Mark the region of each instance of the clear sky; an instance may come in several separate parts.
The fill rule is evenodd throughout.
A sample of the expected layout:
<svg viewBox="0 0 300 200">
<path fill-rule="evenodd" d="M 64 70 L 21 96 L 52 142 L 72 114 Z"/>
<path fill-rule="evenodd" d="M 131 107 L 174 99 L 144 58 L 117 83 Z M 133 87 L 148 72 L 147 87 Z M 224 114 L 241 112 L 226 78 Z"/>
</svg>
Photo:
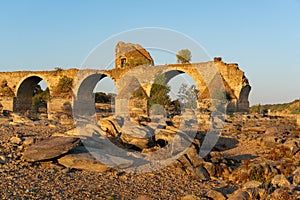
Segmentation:
<svg viewBox="0 0 300 200">
<path fill-rule="evenodd" d="M 183 1 L 175 0 L 129 1 L 71 0 L 0 0 L 0 71 L 33 70 L 52 69 L 57 66 L 68 68 L 80 66 L 84 59 L 93 48 L 108 37 L 130 29 L 146 27 L 159 27 L 171 29 L 181 32 L 191 37 L 203 46 L 211 57 L 221 56 L 225 62 L 231 62 L 238 63 L 249 79 L 252 89 L 250 96 L 251 104 L 266 103 L 288 102 L 300 97 L 300 0 L 254 0 L 250 1 L 232 0 L 187 0 Z"/>
</svg>

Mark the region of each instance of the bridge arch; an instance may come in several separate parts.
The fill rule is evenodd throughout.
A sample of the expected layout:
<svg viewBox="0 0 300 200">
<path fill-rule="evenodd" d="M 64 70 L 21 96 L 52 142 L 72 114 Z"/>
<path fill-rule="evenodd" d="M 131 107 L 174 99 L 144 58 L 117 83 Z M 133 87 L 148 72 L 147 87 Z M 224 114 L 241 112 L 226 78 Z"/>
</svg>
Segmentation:
<svg viewBox="0 0 300 200">
<path fill-rule="evenodd" d="M 22 113 L 24 114 L 28 111 L 33 110 L 33 98 L 34 94 L 38 91 L 34 91 L 36 90 L 39 83 L 43 80 L 47 85 L 49 89 L 48 91 L 49 93 L 49 98 L 50 98 L 50 95 L 51 91 L 50 86 L 47 82 L 47 81 L 48 80 L 41 76 L 37 75 L 29 75 L 27 76 L 21 80 L 16 88 L 16 95 L 14 99 L 13 106 L 13 111 L 18 113 Z M 48 98 L 48 102 L 46 104 L 46 108 L 48 111 L 49 107 L 49 100 Z"/>
<path fill-rule="evenodd" d="M 150 85 L 152 86 L 148 88 L 148 98 L 149 96 L 148 105 L 148 109 L 154 109 L 154 111 L 157 106 L 168 110 L 163 111 L 171 114 L 170 112 L 174 112 L 173 114 L 183 111 L 181 106 L 186 106 L 184 107 L 188 108 L 187 105 L 181 105 L 180 108 L 178 107 L 180 102 L 179 98 L 178 93 L 183 83 L 184 84 L 188 86 L 187 91 L 193 85 L 195 85 L 195 89 L 200 93 L 198 94 L 194 93 L 196 94 L 193 97 L 196 102 L 197 103 L 191 107 L 196 108 L 199 106 L 198 100 L 199 101 L 198 97 L 199 97 L 201 93 L 199 88 L 203 88 L 203 82 L 199 82 L 199 78 L 197 79 L 184 71 L 182 70 L 169 68 L 165 70 L 158 73 L 157 76 L 158 76 L 162 75 L 164 79 L 165 83 L 155 83 L 155 81 Z M 156 96 L 154 93 L 155 91 L 154 86 L 157 86 L 157 84 L 162 84 L 162 88 L 165 84 L 170 90 L 169 92 L 168 90 L 168 98 L 171 102 L 167 101 L 165 105 L 154 105 L 150 106 L 150 104 L 153 104 L 153 100 L 162 103 Z M 191 100 L 187 102 L 191 105 Z M 185 75 L 186 76 L 181 76 L 181 75 Z"/>
<path fill-rule="evenodd" d="M 107 74 L 99 72 L 95 73 L 91 73 L 84 76 L 78 81 L 76 87 L 75 85 L 76 90 L 73 92 L 75 92 L 75 96 L 73 104 L 74 105 L 73 110 L 73 114 L 79 116 L 85 116 L 90 117 L 95 115 L 96 114 L 95 103 L 95 94 L 94 92 L 97 85 L 100 82 L 105 78 L 113 79 Z"/>
</svg>

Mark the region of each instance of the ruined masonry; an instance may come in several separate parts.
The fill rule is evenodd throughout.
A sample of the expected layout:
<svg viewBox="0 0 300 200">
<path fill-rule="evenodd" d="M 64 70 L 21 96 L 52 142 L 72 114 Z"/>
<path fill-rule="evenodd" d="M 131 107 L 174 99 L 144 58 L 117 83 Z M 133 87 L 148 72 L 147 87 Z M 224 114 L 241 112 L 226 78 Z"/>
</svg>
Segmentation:
<svg viewBox="0 0 300 200">
<path fill-rule="evenodd" d="M 214 80 L 205 78 L 206 74 L 215 74 L 220 73 L 226 91 L 227 105 L 227 112 L 249 112 L 249 105 L 248 96 L 251 89 L 248 80 L 245 76 L 244 72 L 239 69 L 238 64 L 228 64 L 223 62 L 221 58 L 216 58 L 212 61 L 208 62 L 187 64 L 171 64 L 158 66 L 154 66 L 154 62 L 150 55 L 144 48 L 139 45 L 129 43 L 119 42 L 116 46 L 116 53 L 115 68 L 110 70 L 94 70 L 90 69 L 80 70 L 76 69 L 45 71 L 27 71 L 5 72 L 0 72 L 0 105 L 2 105 L 2 109 L 15 112 L 24 113 L 31 109 L 34 90 L 39 82 L 43 79 L 47 84 L 49 89 L 50 97 L 47 107 L 48 117 L 56 113 L 63 112 L 64 105 L 71 105 L 74 109 L 74 105 L 78 104 L 87 106 L 86 110 L 94 110 L 94 99 L 93 90 L 97 83 L 105 77 L 111 78 L 114 82 L 118 92 L 125 93 L 124 87 L 135 85 L 142 87 L 147 95 L 150 96 L 151 87 L 155 76 L 159 73 L 164 73 L 168 81 L 179 74 L 186 73 L 194 79 L 200 92 L 200 97 L 199 101 L 204 98 L 210 98 L 208 90 L 208 86 L 214 82 Z M 69 96 L 56 93 L 60 77 L 69 77 L 73 82 L 72 90 Z M 118 105 L 122 104 L 118 100 L 118 95 L 116 98 L 116 112 L 118 112 Z M 212 65 L 218 71 L 214 71 Z"/>
</svg>

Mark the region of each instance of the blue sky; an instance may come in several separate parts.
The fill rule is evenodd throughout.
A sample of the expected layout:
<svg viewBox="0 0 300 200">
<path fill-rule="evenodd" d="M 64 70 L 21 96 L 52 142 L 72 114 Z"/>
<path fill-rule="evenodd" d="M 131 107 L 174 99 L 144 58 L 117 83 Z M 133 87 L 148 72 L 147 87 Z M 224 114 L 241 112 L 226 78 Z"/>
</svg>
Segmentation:
<svg viewBox="0 0 300 200">
<path fill-rule="evenodd" d="M 264 103 L 288 102 L 300 97 L 300 0 L 263 0 L 243 1 L 235 0 L 179 1 L 175 0 L 129 1 L 66 0 L 62 1 L 56 0 L 0 0 L 0 71 L 35 70 L 52 69 L 57 66 L 65 68 L 78 67 L 93 48 L 110 36 L 130 29 L 146 27 L 159 27 L 171 29 L 181 32 L 191 37 L 203 46 L 210 57 L 221 56 L 225 62 L 231 62 L 238 63 L 249 79 L 253 89 L 250 95 L 251 104 Z"/>
</svg>

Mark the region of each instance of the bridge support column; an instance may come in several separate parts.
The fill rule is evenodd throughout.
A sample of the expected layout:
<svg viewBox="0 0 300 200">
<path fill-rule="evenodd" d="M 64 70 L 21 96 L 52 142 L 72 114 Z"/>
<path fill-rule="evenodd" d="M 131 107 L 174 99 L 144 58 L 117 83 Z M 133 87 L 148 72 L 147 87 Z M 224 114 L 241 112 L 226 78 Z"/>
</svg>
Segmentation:
<svg viewBox="0 0 300 200">
<path fill-rule="evenodd" d="M 0 98 L 0 103 L 1 103 L 3 107 L 2 110 L 4 110 L 13 111 L 14 99 L 14 97 L 4 97 Z"/>
<path fill-rule="evenodd" d="M 60 113 L 64 113 L 68 115 L 72 116 L 72 110 L 73 104 L 72 99 L 68 98 L 51 98 L 47 105 L 48 117 L 50 120 L 54 116 Z"/>
</svg>

